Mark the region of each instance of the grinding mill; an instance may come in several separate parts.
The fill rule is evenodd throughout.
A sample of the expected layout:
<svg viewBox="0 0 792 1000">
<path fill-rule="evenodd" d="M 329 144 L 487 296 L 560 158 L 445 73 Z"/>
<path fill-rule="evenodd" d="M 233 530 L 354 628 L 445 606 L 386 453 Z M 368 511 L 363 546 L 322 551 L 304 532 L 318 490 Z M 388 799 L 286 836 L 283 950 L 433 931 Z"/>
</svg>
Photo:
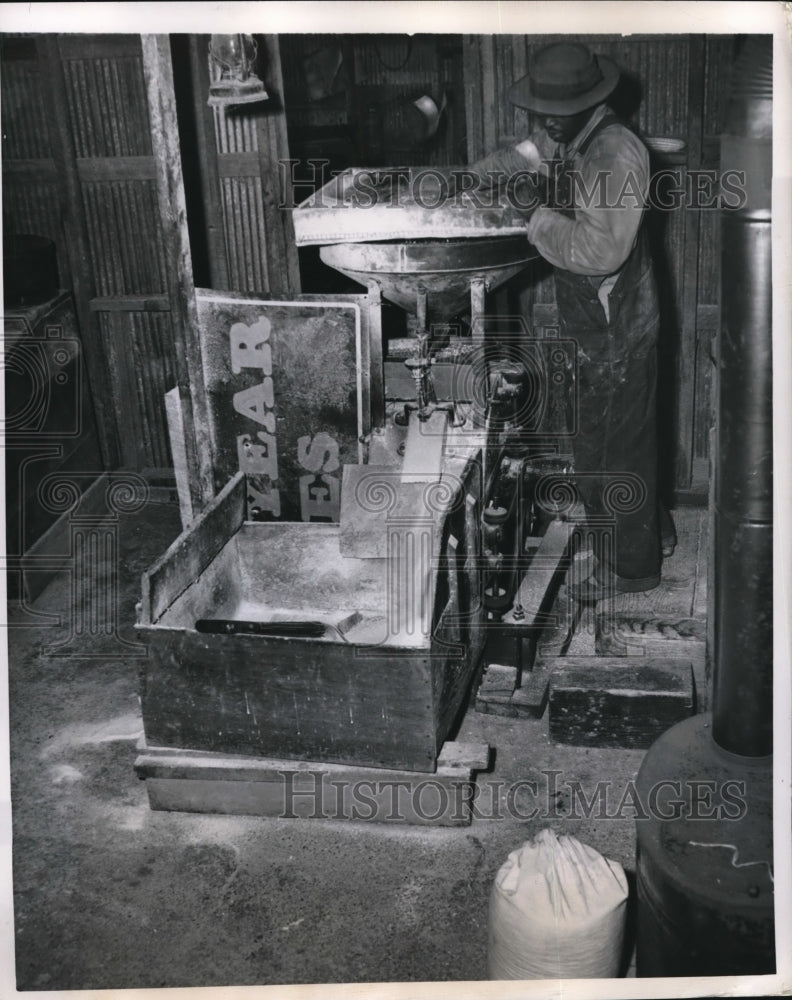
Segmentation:
<svg viewBox="0 0 792 1000">
<path fill-rule="evenodd" d="M 324 262 L 359 283 L 378 289 L 383 297 L 415 315 L 417 350 L 407 362 L 415 381 L 417 414 L 425 421 L 430 409 L 431 325 L 448 319 L 469 307 L 471 329 L 477 343 L 483 335 L 485 291 L 492 291 L 519 271 L 536 256 L 523 235 L 471 239 L 424 239 L 409 241 L 336 244 L 322 247 L 319 254 Z"/>
<path fill-rule="evenodd" d="M 199 290 L 197 303 L 206 360 L 205 371 L 217 468 L 218 495 L 144 578 L 138 630 L 151 649 L 141 688 L 146 747 L 136 765 L 154 807 L 283 814 L 283 777 L 318 765 L 325 781 L 356 768 L 407 783 L 426 773 L 456 789 L 487 765 L 487 747 L 460 748 L 452 739 L 482 656 L 486 636 L 485 579 L 481 565 L 489 400 L 502 395 L 506 411 L 515 403 L 509 364 L 475 375 L 476 348 L 484 341 L 484 296 L 536 257 L 517 219 L 503 230 L 503 217 L 467 215 L 462 232 L 399 217 L 399 208 L 384 217 L 401 232 L 360 239 L 373 214 L 300 207 L 294 214 L 298 242 L 320 243 L 324 260 L 366 286 L 365 294 L 305 295 L 287 303 Z M 390 394 L 383 373 L 382 298 L 407 308 L 414 317 L 409 356 L 397 364 L 409 389 Z M 454 343 L 432 336 L 444 320 L 469 309 L 471 332 Z M 471 818 L 450 793 L 433 822 L 460 824 Z M 230 781 L 195 783 L 209 766 Z M 477 406 L 472 387 L 484 383 L 485 405 Z M 378 807 L 389 816 L 393 806 L 386 790 Z M 271 406 L 274 391 L 279 397 L 277 421 Z M 333 235 L 326 225 L 353 229 Z M 450 362 L 437 363 L 443 349 Z"/>
<path fill-rule="evenodd" d="M 485 294 L 493 291 L 539 256 L 526 240 L 523 222 L 514 208 L 482 209 L 465 199 L 443 199 L 437 176 L 424 170 L 393 169 L 384 171 L 347 170 L 320 189 L 294 212 L 297 245 L 319 245 L 321 261 L 369 289 L 376 301 L 381 296 L 414 317 L 414 346 L 407 364 L 415 383 L 415 405 L 421 421 L 429 416 L 433 343 L 432 330 L 459 313 L 468 312 L 473 344 L 481 346 L 484 338 Z M 421 194 L 428 178 L 432 194 Z"/>
<path fill-rule="evenodd" d="M 546 569 L 540 581 L 528 581 L 528 596 L 520 592 L 532 554 L 553 518 L 535 498 L 537 480 L 568 470 L 556 444 L 545 436 L 551 394 L 564 409 L 574 368 L 575 343 L 554 339 L 544 342 L 534 338 L 521 317 L 487 316 L 485 298 L 539 256 L 526 240 L 523 218 L 512 207 L 486 208 L 462 195 L 442 200 L 434 185 L 445 186 L 441 175 L 426 168 L 394 169 L 382 171 L 349 170 L 336 177 L 295 211 L 296 240 L 303 245 L 319 244 L 321 261 L 366 287 L 377 303 L 381 297 L 406 311 L 413 334 L 403 362 L 412 377 L 412 392 L 401 413 L 395 403 L 399 362 L 386 363 L 385 421 L 408 427 L 401 480 L 410 479 L 418 468 L 423 475 L 437 475 L 444 452 L 459 452 L 461 442 L 479 441 L 482 478 L 481 519 L 481 594 L 491 638 L 506 638 L 506 657 L 514 660 L 516 690 L 522 680 L 522 640 L 538 624 L 553 575 L 546 567 L 557 566 L 570 541 L 569 524 L 557 522 L 545 544 L 554 550 L 538 554 Z M 447 322 L 463 313 L 467 318 L 470 336 L 450 339 L 452 358 L 457 363 L 450 385 L 443 378 L 443 357 L 448 357 Z M 559 436 L 567 432 L 565 420 L 557 420 Z"/>
</svg>

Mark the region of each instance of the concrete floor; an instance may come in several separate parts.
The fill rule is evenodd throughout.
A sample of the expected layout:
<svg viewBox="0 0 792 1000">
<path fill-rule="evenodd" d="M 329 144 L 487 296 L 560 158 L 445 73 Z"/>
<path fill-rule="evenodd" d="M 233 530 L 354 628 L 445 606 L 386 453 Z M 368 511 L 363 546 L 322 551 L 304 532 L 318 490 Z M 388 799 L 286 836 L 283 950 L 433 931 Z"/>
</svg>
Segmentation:
<svg viewBox="0 0 792 1000">
<path fill-rule="evenodd" d="M 497 749 L 493 772 L 480 776 L 482 809 L 489 800 L 493 783 L 502 782 L 501 799 L 513 781 L 534 779 L 540 794 L 521 793 L 501 818 L 478 818 L 464 828 L 411 828 L 344 822 L 211 816 L 150 811 L 144 784 L 132 769 L 142 728 L 137 697 L 138 659 L 125 653 L 111 635 L 85 635 L 66 649 L 71 655 L 53 656 L 53 644 L 68 639 L 73 597 L 65 572 L 54 580 L 36 603 L 36 609 L 62 613 L 61 626 L 33 625 L 20 607 L 11 605 L 9 631 L 13 845 L 17 985 L 22 991 L 299 983 L 486 980 L 488 900 L 495 874 L 510 852 L 545 826 L 576 836 L 633 872 L 635 841 L 633 813 L 618 804 L 643 759 L 643 752 L 553 746 L 547 736 L 547 720 L 519 720 L 468 712 L 458 739 L 489 743 Z M 131 642 L 140 574 L 179 532 L 178 513 L 174 506 L 151 503 L 139 513 L 120 516 L 119 624 L 121 638 Z M 611 781 L 608 800 L 613 818 L 570 818 L 569 782 L 579 781 L 589 793 L 601 778 Z M 523 819 L 533 805 L 541 806 L 537 818 Z M 558 772 L 555 790 L 546 771 Z"/>
</svg>

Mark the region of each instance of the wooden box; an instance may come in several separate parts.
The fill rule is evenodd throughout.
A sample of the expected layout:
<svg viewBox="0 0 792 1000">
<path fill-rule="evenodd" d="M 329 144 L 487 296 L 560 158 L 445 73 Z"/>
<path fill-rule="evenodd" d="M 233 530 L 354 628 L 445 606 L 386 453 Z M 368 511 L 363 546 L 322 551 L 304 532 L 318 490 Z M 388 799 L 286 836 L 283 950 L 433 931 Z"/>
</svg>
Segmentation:
<svg viewBox="0 0 792 1000">
<path fill-rule="evenodd" d="M 344 554 L 339 523 L 246 522 L 246 479 L 240 472 L 144 576 L 138 627 L 139 638 L 149 644 L 149 656 L 141 675 L 141 693 L 145 738 L 147 746 L 430 772 L 463 707 L 483 644 L 477 565 L 480 482 L 479 467 L 469 463 L 442 505 L 435 505 L 426 517 L 400 518 L 386 524 L 387 556 L 365 557 Z M 319 639 L 241 634 L 206 634 L 196 630 L 196 622 L 204 618 L 267 621 L 320 621 L 327 629 Z"/>
<path fill-rule="evenodd" d="M 566 656 L 544 661 L 544 666 L 555 665 L 550 682 L 549 707 L 549 737 L 554 743 L 582 746 L 641 749 L 647 748 L 672 726 L 693 714 L 695 708 L 692 666 L 688 661 L 661 658 L 583 657 Z"/>
</svg>

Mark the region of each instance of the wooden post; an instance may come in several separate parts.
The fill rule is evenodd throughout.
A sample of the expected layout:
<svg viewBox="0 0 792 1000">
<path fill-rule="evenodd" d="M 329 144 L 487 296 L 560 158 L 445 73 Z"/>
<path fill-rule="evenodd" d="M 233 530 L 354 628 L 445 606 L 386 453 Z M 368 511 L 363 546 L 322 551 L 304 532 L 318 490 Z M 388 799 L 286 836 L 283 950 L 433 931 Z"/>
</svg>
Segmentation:
<svg viewBox="0 0 792 1000">
<path fill-rule="evenodd" d="M 265 50 L 266 86 L 275 108 L 263 104 L 264 111 L 258 115 L 256 124 L 258 154 L 260 166 L 262 199 L 266 230 L 267 268 L 270 294 L 291 297 L 300 293 L 300 272 L 291 209 L 287 207 L 291 202 L 290 172 L 281 170 L 278 159 L 288 159 L 288 141 L 283 96 L 284 89 L 277 35 L 258 38 Z"/>
<path fill-rule="evenodd" d="M 213 466 L 208 407 L 204 379 L 181 162 L 178 126 L 169 40 L 168 35 L 142 35 L 143 69 L 146 82 L 153 146 L 158 153 L 155 157 L 157 190 L 169 282 L 169 296 L 174 332 L 176 370 L 182 411 L 190 486 L 194 510 L 200 510 L 214 495 Z"/>
<path fill-rule="evenodd" d="M 191 35 L 189 41 L 190 71 L 193 94 L 193 105 L 200 156 L 200 175 L 205 217 L 205 232 L 209 254 L 209 264 L 211 288 L 229 290 L 226 238 L 223 215 L 216 147 L 217 140 L 212 110 L 207 103 L 210 81 L 208 58 L 209 35 Z"/>
<path fill-rule="evenodd" d="M 484 142 L 481 101 L 481 58 L 480 41 L 478 36 L 463 36 L 463 68 L 466 131 L 467 139 L 467 163 L 472 163 L 491 150 L 485 150 Z"/>
<path fill-rule="evenodd" d="M 684 282 L 682 290 L 680 344 L 678 363 L 678 376 L 679 382 L 676 490 L 688 490 L 692 486 L 693 469 L 697 344 L 698 257 L 701 210 L 691 204 L 685 210 L 684 249 Z M 687 127 L 688 149 L 687 172 L 700 169 L 702 158 L 703 132 L 705 44 L 704 36 L 692 36 L 689 41 L 688 104 L 688 118 Z"/>
<path fill-rule="evenodd" d="M 371 382 L 371 426 L 383 426 L 385 419 L 385 395 L 383 361 L 382 320 L 382 298 L 380 285 L 372 279 L 368 284 L 368 300 Z"/>
</svg>

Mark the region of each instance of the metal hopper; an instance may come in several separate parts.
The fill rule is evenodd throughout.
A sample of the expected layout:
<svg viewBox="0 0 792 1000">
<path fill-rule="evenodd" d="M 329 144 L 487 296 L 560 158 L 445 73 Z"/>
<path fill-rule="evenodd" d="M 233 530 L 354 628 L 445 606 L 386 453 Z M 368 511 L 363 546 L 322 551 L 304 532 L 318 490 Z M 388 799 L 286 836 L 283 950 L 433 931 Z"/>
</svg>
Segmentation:
<svg viewBox="0 0 792 1000">
<path fill-rule="evenodd" d="M 390 168 L 379 171 L 351 168 L 327 183 L 294 211 L 295 236 L 299 246 L 319 245 L 322 261 L 366 287 L 374 280 L 385 298 L 423 319 L 438 321 L 448 318 L 466 307 L 472 287 L 493 291 L 539 255 L 526 238 L 524 221 L 519 212 L 492 192 L 482 192 L 475 201 L 467 192 L 444 198 L 441 193 L 446 181 L 432 168 Z"/>
<path fill-rule="evenodd" d="M 398 242 L 344 243 L 321 247 L 320 256 L 325 263 L 363 285 L 376 281 L 384 298 L 415 314 L 419 293 L 427 292 L 427 316 L 430 321 L 444 320 L 464 309 L 469 301 L 471 284 L 481 282 L 491 291 L 516 274 L 537 255 L 524 236 L 494 236 L 489 238 L 467 239 L 430 239 Z"/>
</svg>

